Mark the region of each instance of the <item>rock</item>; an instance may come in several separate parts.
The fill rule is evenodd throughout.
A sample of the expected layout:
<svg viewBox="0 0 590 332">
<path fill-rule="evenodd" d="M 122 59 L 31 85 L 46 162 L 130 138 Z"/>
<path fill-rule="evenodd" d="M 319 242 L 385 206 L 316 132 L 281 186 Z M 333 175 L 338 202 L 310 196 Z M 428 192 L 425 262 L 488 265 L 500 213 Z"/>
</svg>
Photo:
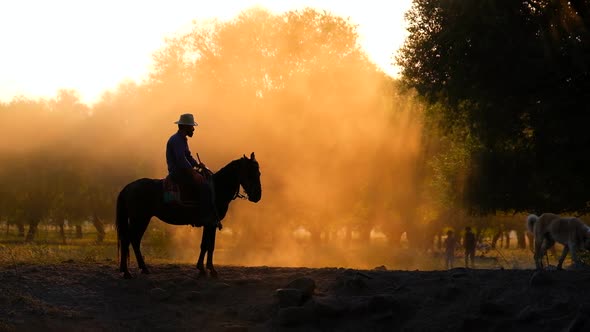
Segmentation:
<svg viewBox="0 0 590 332">
<path fill-rule="evenodd" d="M 291 325 L 304 324 L 309 322 L 313 320 L 313 314 L 312 310 L 308 307 L 296 306 L 298 307 L 291 307 L 283 308 L 279 309 L 278 316 L 278 320 L 279 324 L 284 326 Z"/>
<path fill-rule="evenodd" d="M 298 289 L 294 288 L 282 288 L 276 290 L 276 294 L 279 300 L 279 307 L 282 308 L 294 306 L 298 306 L 302 304 L 304 300 L 304 295 L 302 291 Z"/>
<path fill-rule="evenodd" d="M 290 282 L 289 283 L 285 288 L 292 288 L 297 289 L 301 291 L 303 295 L 303 298 L 306 299 L 312 296 L 314 291 L 316 287 L 315 281 L 312 279 L 307 277 L 303 277 L 294 280 Z"/>
<path fill-rule="evenodd" d="M 304 305 L 309 308 L 310 308 L 317 317 L 338 316 L 346 313 L 350 310 L 348 304 L 341 299 L 337 297 L 331 296 L 326 296 L 328 297 L 314 298 Z"/>
<path fill-rule="evenodd" d="M 364 279 L 357 276 L 355 276 L 351 278 L 346 280 L 344 284 L 345 284 L 346 288 L 350 290 L 357 291 L 367 288 L 367 284 L 365 280 Z"/>
</svg>

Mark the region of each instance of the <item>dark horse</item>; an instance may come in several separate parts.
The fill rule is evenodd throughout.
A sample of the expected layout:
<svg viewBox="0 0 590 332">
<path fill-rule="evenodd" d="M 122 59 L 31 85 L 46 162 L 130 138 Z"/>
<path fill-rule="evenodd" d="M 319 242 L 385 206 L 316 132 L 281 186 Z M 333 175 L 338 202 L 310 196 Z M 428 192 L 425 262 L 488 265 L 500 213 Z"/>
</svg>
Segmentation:
<svg viewBox="0 0 590 332">
<path fill-rule="evenodd" d="M 126 278 L 131 278 L 127 264 L 129 256 L 129 244 L 132 245 L 138 265 L 142 273 L 149 273 L 140 250 L 141 239 L 152 217 L 154 216 L 167 223 L 175 225 L 184 225 L 195 224 L 196 218 L 194 210 L 179 208 L 173 209 L 163 203 L 163 180 L 143 178 L 130 183 L 124 187 L 118 195 L 116 211 L 116 225 L 119 244 L 120 260 L 120 270 Z M 230 202 L 239 196 L 240 185 L 243 187 L 250 201 L 257 202 L 261 199 L 261 189 L 259 165 L 253 152 L 249 159 L 245 156 L 231 162 L 212 176 L 216 213 L 219 222 L 225 217 Z M 213 265 L 213 255 L 217 223 L 205 223 L 201 242 L 199 259 L 196 266 L 199 271 L 199 275 L 207 275 L 203 263 L 205 253 L 207 253 L 207 268 L 212 277 L 218 277 Z"/>
</svg>

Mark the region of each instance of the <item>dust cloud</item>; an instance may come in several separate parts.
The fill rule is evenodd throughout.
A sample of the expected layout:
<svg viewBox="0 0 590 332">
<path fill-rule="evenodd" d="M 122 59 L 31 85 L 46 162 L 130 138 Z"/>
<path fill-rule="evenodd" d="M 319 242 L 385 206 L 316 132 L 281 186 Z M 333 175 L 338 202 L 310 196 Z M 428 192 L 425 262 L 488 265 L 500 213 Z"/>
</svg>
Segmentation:
<svg viewBox="0 0 590 332">
<path fill-rule="evenodd" d="M 254 151 L 261 167 L 262 200 L 257 204 L 241 201 L 232 203 L 222 231 L 218 233 L 216 260 L 217 264 L 287 266 L 340 266 L 369 268 L 392 263 L 393 244 L 399 241 L 406 223 L 415 221 L 401 219 L 408 215 L 415 215 L 420 203 L 420 174 L 422 159 L 422 128 L 420 108 L 410 96 L 392 94 L 389 79 L 374 72 L 361 75 L 353 69 L 341 73 L 345 80 L 354 82 L 352 91 L 343 91 L 328 102 L 298 105 L 297 101 L 309 94 L 310 82 L 302 81 L 268 103 L 255 104 L 232 102 L 221 96 L 209 95 L 210 104 L 195 112 L 199 126 L 189 144 L 210 168 L 217 170 L 231 159 Z M 175 241 L 169 253 L 185 262 L 194 262 L 197 257 L 201 231 L 188 228 L 168 227 Z M 312 82 L 322 87 L 333 83 L 328 78 Z M 172 134 L 174 128 L 170 127 L 166 135 Z M 161 147 L 166 140 L 162 133 Z M 231 77 L 230 82 L 241 78 Z"/>
<path fill-rule="evenodd" d="M 188 145 L 213 172 L 245 154 L 255 153 L 261 168 L 262 200 L 256 204 L 239 200 L 233 202 L 216 240 L 215 264 L 286 266 L 340 266 L 369 268 L 393 264 L 391 256 L 403 233 L 423 219 L 424 202 L 421 197 L 424 164 L 422 110 L 411 94 L 401 92 L 395 81 L 377 69 L 357 46 L 355 28 L 344 19 L 310 10 L 274 15 L 258 8 L 243 13 L 231 21 L 210 23 L 196 22 L 194 30 L 169 41 L 166 47 L 154 55 L 155 65 L 149 80 L 141 83 L 125 82 L 115 91 L 107 92 L 95 106 L 79 105 L 73 92 L 63 94 L 55 100 L 43 102 L 44 111 L 35 113 L 3 112 L 1 151 L 54 155 L 59 151 L 88 168 L 91 174 L 108 177 L 115 186 L 111 198 L 115 200 L 116 192 L 126 183 L 140 177 L 162 178 L 166 175 L 165 142 L 177 129 L 173 123 L 181 113 L 193 112 L 199 125 Z M 145 247 L 155 232 L 164 232 L 169 237 L 168 250 L 171 259 L 186 262 L 196 262 L 202 229 L 166 225 L 154 219 L 146 234 Z M 4 140 L 11 137 L 26 137 L 20 140 Z"/>
</svg>

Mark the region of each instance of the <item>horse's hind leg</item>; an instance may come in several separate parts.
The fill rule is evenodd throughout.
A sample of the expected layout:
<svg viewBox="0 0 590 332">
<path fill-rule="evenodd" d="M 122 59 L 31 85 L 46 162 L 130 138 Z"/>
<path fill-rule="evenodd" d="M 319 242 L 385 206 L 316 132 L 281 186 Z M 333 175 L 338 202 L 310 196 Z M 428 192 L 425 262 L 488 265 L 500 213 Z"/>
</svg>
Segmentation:
<svg viewBox="0 0 590 332">
<path fill-rule="evenodd" d="M 211 272 L 211 276 L 216 277 L 217 274 L 212 264 L 212 254 L 214 245 L 215 231 L 216 231 L 215 227 L 209 226 L 204 226 L 203 229 L 202 238 L 200 248 L 200 254 L 197 263 L 196 267 L 199 272 L 199 276 L 206 276 L 207 274 L 204 263 L 205 254 L 207 253 L 207 268 Z"/>
<path fill-rule="evenodd" d="M 129 247 L 129 241 L 127 240 L 121 239 L 119 244 L 120 246 L 120 273 L 121 271 L 124 275 L 122 276 L 126 279 L 131 279 L 132 277 L 128 269 Z"/>
<path fill-rule="evenodd" d="M 206 236 L 207 232 L 206 233 L 207 227 L 208 226 L 203 226 L 202 241 L 201 239 L 200 252 L 199 257 L 197 262 L 196 267 L 199 272 L 199 277 L 202 276 L 206 276 L 207 274 L 205 270 L 204 263 L 204 258 L 207 251 L 208 246 L 207 243 L 208 240 Z"/>
<path fill-rule="evenodd" d="M 132 223 L 130 228 L 131 238 L 131 244 L 133 248 L 138 264 L 138 266 L 143 274 L 148 274 L 150 273 L 146 265 L 140 248 L 141 244 L 141 240 L 148 226 L 150 221 L 149 217 L 145 218 L 144 217 L 136 219 L 136 223 Z"/>
</svg>

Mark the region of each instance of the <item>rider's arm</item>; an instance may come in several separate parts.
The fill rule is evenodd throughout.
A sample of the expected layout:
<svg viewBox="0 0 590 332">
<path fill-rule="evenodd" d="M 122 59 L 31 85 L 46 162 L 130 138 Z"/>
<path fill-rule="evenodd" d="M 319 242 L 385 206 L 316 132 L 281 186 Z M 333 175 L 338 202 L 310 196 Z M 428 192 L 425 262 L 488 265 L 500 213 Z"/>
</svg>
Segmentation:
<svg viewBox="0 0 590 332">
<path fill-rule="evenodd" d="M 199 166 L 199 163 L 193 158 L 191 153 L 187 145 L 186 154 L 185 152 L 185 157 L 189 163 L 190 163 L 192 167 L 196 167 Z"/>
<path fill-rule="evenodd" d="M 187 168 L 189 169 L 193 167 L 193 165 L 190 160 L 186 157 L 188 153 L 190 157 L 190 152 L 188 151 L 188 147 L 186 142 L 185 142 L 180 139 L 175 139 L 171 140 L 173 155 L 176 162 L 176 166 L 179 168 Z"/>
</svg>

